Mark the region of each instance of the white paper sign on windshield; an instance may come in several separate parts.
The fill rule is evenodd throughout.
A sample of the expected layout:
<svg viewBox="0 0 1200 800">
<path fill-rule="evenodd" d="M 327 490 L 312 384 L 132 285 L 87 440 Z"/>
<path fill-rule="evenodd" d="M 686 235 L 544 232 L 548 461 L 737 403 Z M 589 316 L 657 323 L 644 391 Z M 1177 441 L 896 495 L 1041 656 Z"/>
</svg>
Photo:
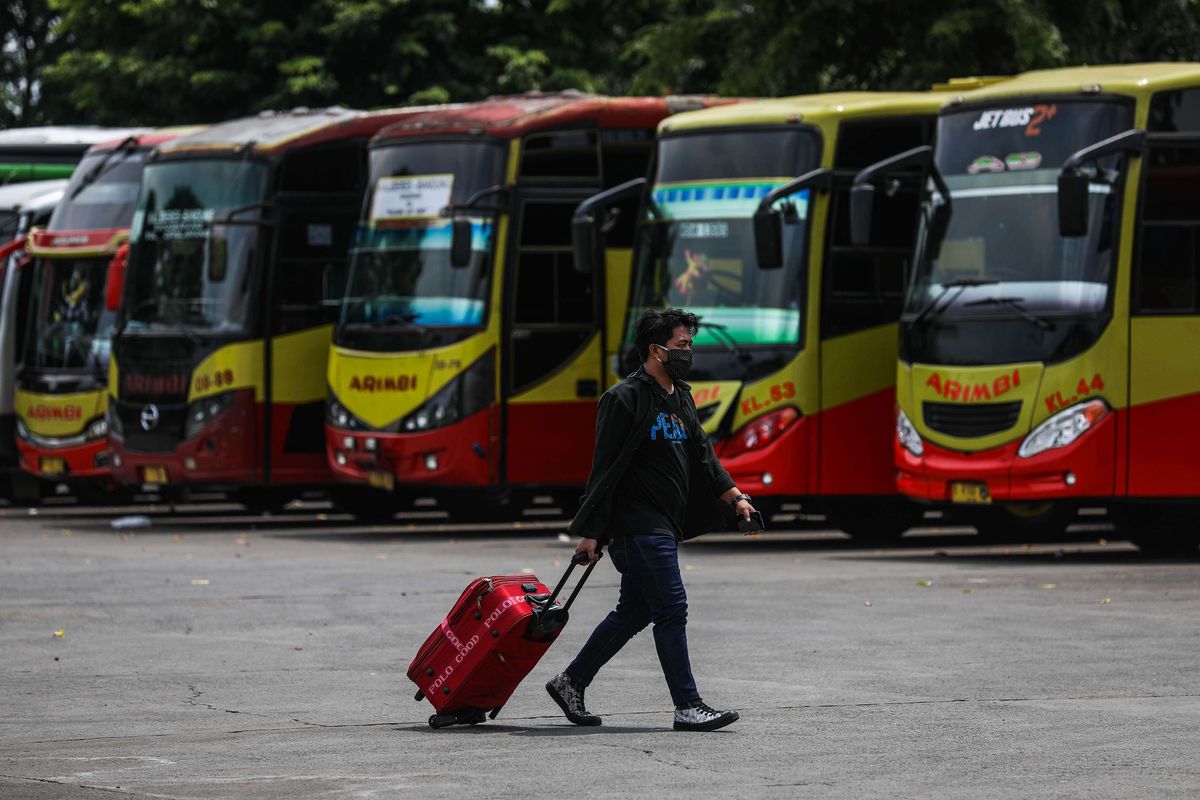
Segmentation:
<svg viewBox="0 0 1200 800">
<path fill-rule="evenodd" d="M 449 206 L 453 184 L 454 174 L 433 174 L 382 178 L 377 181 L 372 204 L 372 221 L 381 221 L 437 218 L 444 207 Z"/>
</svg>

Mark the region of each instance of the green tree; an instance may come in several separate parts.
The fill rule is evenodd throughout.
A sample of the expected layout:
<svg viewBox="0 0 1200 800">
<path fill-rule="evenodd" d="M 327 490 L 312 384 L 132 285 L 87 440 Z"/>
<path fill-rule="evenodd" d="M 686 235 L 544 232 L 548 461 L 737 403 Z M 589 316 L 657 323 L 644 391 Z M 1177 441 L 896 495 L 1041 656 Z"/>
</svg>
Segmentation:
<svg viewBox="0 0 1200 800">
<path fill-rule="evenodd" d="M 39 125 L 51 120 L 67 121 L 72 116 L 69 104 L 58 103 L 59 97 L 56 93 L 44 91 L 43 74 L 45 68 L 56 60 L 68 43 L 52 29 L 55 17 L 46 0 L 7 0 L 0 5 L 0 109 L 0 127 Z"/>
</svg>

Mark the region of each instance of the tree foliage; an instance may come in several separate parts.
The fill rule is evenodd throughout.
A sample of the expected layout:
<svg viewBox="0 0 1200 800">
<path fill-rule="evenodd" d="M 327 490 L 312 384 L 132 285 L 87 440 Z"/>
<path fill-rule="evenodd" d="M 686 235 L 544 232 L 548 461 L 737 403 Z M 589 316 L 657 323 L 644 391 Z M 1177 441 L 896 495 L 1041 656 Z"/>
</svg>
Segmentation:
<svg viewBox="0 0 1200 800">
<path fill-rule="evenodd" d="M 0 123 L 9 125 L 82 120 L 107 124 L 157 124 L 214 121 L 269 108 L 339 104 L 360 107 L 471 100 L 494 94 L 570 88 L 612 93 L 718 92 L 726 95 L 771 96 L 831 90 L 920 89 L 955 75 L 1001 74 L 1069 64 L 1194 59 L 1200 50 L 1200 0 L 1096 0 L 1084 6 L 1068 0 L 518 0 L 8 0 L 0 4 L 6 36 L 0 58 Z"/>
</svg>

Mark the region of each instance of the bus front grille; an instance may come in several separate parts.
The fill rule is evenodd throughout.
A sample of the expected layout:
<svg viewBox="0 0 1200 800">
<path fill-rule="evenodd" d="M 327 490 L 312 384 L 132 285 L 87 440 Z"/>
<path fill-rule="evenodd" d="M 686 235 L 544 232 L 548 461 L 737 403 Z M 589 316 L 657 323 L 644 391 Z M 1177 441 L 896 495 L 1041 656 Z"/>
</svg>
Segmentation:
<svg viewBox="0 0 1200 800">
<path fill-rule="evenodd" d="M 1017 423 L 1021 409 L 1021 400 L 1001 403 L 976 403 L 966 404 L 931 402 L 923 402 L 923 416 L 925 425 L 930 429 L 946 435 L 961 438 L 969 438 L 985 436 L 1005 431 L 1013 427 Z"/>
</svg>

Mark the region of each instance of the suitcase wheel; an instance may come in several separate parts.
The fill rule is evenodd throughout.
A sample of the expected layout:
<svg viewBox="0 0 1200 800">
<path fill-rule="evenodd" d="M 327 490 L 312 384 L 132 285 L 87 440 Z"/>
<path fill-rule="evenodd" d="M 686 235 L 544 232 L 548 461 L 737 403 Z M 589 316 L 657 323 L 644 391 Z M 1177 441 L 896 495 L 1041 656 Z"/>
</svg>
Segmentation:
<svg viewBox="0 0 1200 800">
<path fill-rule="evenodd" d="M 424 699 L 425 696 L 422 690 L 418 690 L 414 696 L 414 700 L 419 702 Z"/>
<path fill-rule="evenodd" d="M 457 715 L 453 714 L 433 714 L 428 718 L 428 723 L 431 728 L 437 729 L 447 727 L 456 724 L 457 719 Z"/>
<path fill-rule="evenodd" d="M 452 713 L 435 714 L 430 716 L 428 722 L 431 728 L 438 729 L 456 725 L 476 725 L 485 721 L 485 712 L 478 709 L 468 709 L 463 711 Z"/>
</svg>

